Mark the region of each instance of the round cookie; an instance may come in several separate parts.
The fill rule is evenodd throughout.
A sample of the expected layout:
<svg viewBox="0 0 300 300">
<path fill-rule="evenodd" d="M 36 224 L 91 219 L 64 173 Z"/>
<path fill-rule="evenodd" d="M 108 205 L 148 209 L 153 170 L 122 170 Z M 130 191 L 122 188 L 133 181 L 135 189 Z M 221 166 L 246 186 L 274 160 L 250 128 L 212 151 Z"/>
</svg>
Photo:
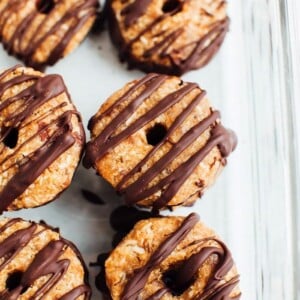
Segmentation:
<svg viewBox="0 0 300 300">
<path fill-rule="evenodd" d="M 124 195 L 125 200 L 128 205 L 137 204 L 142 206 L 151 207 L 156 211 L 160 209 L 182 205 L 188 206 L 194 203 L 198 197 L 202 195 L 205 189 L 212 184 L 226 162 L 226 157 L 235 149 L 237 141 L 234 133 L 230 130 L 225 129 L 220 123 L 220 113 L 213 110 L 203 90 L 195 83 L 183 82 L 179 77 L 155 74 L 149 74 L 143 78 L 129 83 L 110 97 L 102 106 L 89 123 L 92 139 L 87 145 L 86 152 L 83 162 L 86 168 L 93 166 L 102 177 L 110 183 L 120 194 Z"/>
<path fill-rule="evenodd" d="M 227 1 L 219 0 L 214 1 L 198 0 L 108 0 L 107 5 L 107 10 L 110 34 L 113 41 L 117 46 L 119 50 L 121 60 L 126 60 L 131 68 L 136 67 L 148 72 L 156 72 L 176 75 L 180 75 L 190 70 L 200 68 L 207 64 L 219 49 L 224 39 L 229 27 L 229 20 L 226 14 Z"/>
<path fill-rule="evenodd" d="M 0 212 L 40 206 L 55 199 L 71 182 L 75 170 L 80 160 L 85 139 L 81 118 L 71 101 L 66 87 L 61 76 L 57 75 L 45 75 L 32 69 L 16 66 L 0 74 Z"/>
<path fill-rule="evenodd" d="M 168 217 L 154 218 L 138 222 L 133 229 L 112 252 L 105 263 L 106 281 L 113 300 L 133 300 L 137 299 L 158 300 L 184 299 L 203 300 L 239 299 L 241 294 L 238 287 L 239 277 L 230 252 L 224 243 L 220 241 L 214 232 L 199 221 L 199 217 L 194 213 L 186 217 Z"/>
<path fill-rule="evenodd" d="M 19 218 L 17 219 L 6 219 L 0 220 L 0 256 L 1 260 L 0 271 L 0 299 L 20 299 L 24 300 L 35 299 L 54 300 L 52 299 L 69 300 L 90 300 L 91 290 L 87 282 L 87 270 L 79 251 L 72 243 L 64 239 L 55 231 L 50 227 L 44 224 L 25 221 Z"/>
<path fill-rule="evenodd" d="M 21 59 L 28 66 L 41 70 L 47 65 L 53 65 L 60 59 L 68 54 L 78 46 L 86 36 L 95 21 L 99 3 L 98 5 L 98 0 L 3 0 L 0 3 L 0 39 L 8 53 Z"/>
</svg>

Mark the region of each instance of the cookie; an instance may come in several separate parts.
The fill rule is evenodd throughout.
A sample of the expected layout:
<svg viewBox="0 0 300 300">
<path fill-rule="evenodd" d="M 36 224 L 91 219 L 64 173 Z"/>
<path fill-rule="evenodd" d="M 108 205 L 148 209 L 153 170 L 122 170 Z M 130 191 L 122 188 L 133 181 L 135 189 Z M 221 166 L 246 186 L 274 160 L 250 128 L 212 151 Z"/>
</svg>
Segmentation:
<svg viewBox="0 0 300 300">
<path fill-rule="evenodd" d="M 57 75 L 45 75 L 32 69 L 16 66 L 0 74 L 0 212 L 40 206 L 56 198 L 71 182 L 75 170 L 79 162 L 85 142 L 85 136 L 80 115 L 72 103 L 67 89 L 61 76 Z"/>
<path fill-rule="evenodd" d="M 91 290 L 87 282 L 87 270 L 78 249 L 70 242 L 64 239 L 48 225 L 25 221 L 16 217 L 16 219 L 6 219 L 0 220 L 0 256 L 1 260 L 0 271 L 0 299 L 40 299 L 51 300 L 55 299 L 66 300 L 90 300 Z"/>
<path fill-rule="evenodd" d="M 226 158 L 235 148 L 237 143 L 236 136 L 232 131 L 224 128 L 220 123 L 220 113 L 212 108 L 203 90 L 195 83 L 184 82 L 178 77 L 150 73 L 141 79 L 129 83 L 110 97 L 102 106 L 89 123 L 89 128 L 91 132 L 91 141 L 87 144 L 85 156 L 83 162 L 86 168 L 93 166 L 102 177 L 110 183 L 118 192 L 124 196 L 125 202 L 129 205 L 137 204 L 141 206 L 151 207 L 155 210 L 183 205 L 188 206 L 194 203 L 207 187 L 211 185 L 226 163 Z"/>
<path fill-rule="evenodd" d="M 190 70 L 197 69 L 206 65 L 218 51 L 224 39 L 229 27 L 229 19 L 226 14 L 227 1 L 219 0 L 214 1 L 198 0 L 130 0 L 126 1 L 120 0 L 108 0 L 106 10 L 108 15 L 110 35 L 119 50 L 121 60 L 127 61 L 130 68 L 138 68 L 147 72 L 155 72 L 164 73 L 172 75 L 180 75 Z"/>
<path fill-rule="evenodd" d="M 238 287 L 239 277 L 230 252 L 223 242 L 219 240 L 214 232 L 199 221 L 199 217 L 194 213 L 186 217 L 170 217 L 154 218 L 138 222 L 133 229 L 112 252 L 105 263 L 106 281 L 113 300 L 158 299 L 164 300 L 179 299 L 208 300 L 239 299 L 241 294 Z"/>
<path fill-rule="evenodd" d="M 98 0 L 2 0 L 0 3 L 0 39 L 8 53 L 19 58 L 28 66 L 41 70 L 48 65 L 53 65 L 60 59 L 66 56 L 78 46 L 86 36 L 95 21 L 98 8 Z"/>
</svg>

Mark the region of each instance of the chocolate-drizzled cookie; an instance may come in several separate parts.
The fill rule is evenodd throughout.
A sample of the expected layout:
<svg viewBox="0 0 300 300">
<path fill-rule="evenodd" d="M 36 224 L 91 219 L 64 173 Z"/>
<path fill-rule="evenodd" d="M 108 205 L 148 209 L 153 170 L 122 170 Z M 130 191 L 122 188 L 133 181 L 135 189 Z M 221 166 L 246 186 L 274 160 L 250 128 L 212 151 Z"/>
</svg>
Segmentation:
<svg viewBox="0 0 300 300">
<path fill-rule="evenodd" d="M 85 140 L 83 128 L 80 115 L 72 103 L 67 89 L 61 76 L 57 75 L 45 75 L 32 69 L 16 66 L 0 74 L 0 212 L 39 206 L 51 201 L 61 193 L 71 182 L 75 170 L 80 159 Z"/>
<path fill-rule="evenodd" d="M 118 47 L 121 59 L 127 61 L 130 67 L 136 67 L 148 72 L 157 72 L 169 74 L 180 75 L 190 70 L 199 68 L 207 64 L 219 49 L 224 39 L 229 27 L 229 20 L 226 14 L 226 1 L 220 0 L 209 1 L 201 0 L 130 0 L 126 1 L 120 0 L 107 0 L 107 10 L 110 34 L 113 41 Z"/>
<path fill-rule="evenodd" d="M 0 270 L 0 299 L 10 300 L 25 299 L 49 299 L 72 300 L 86 300 L 90 299 L 91 291 L 87 281 L 87 270 L 82 258 L 77 248 L 70 242 L 62 238 L 57 232 L 52 230 L 50 226 L 22 220 L 23 219 L 5 219 L 0 221 L 0 257 L 1 261 Z"/>
<path fill-rule="evenodd" d="M 209 300 L 240 299 L 240 292 L 238 287 L 239 277 L 230 252 L 223 242 L 218 238 L 214 232 L 199 221 L 199 217 L 194 213 L 186 217 L 170 217 L 154 218 L 138 222 L 133 229 L 113 251 L 105 263 L 106 281 L 113 300 L 165 300 L 178 299 Z"/>
<path fill-rule="evenodd" d="M 129 205 L 137 204 L 142 206 L 153 207 L 155 211 L 160 209 L 182 205 L 189 206 L 213 183 L 216 177 L 226 163 L 226 158 L 235 149 L 237 141 L 234 133 L 230 130 L 225 129 L 220 123 L 220 113 L 212 108 L 202 89 L 195 83 L 183 82 L 180 78 L 156 74 L 149 74 L 143 78 L 129 83 L 123 88 L 112 95 L 89 122 L 89 127 L 92 137 L 86 148 L 84 163 L 86 167 L 94 167 L 100 175 L 114 186 L 117 191 L 124 196 L 125 202 Z"/>
<path fill-rule="evenodd" d="M 8 53 L 20 58 L 26 65 L 38 69 L 42 69 L 46 66 L 55 64 L 60 59 L 68 54 L 78 46 L 85 37 L 95 21 L 98 7 L 98 0 L 1 0 L 0 5 L 0 39 Z"/>
</svg>

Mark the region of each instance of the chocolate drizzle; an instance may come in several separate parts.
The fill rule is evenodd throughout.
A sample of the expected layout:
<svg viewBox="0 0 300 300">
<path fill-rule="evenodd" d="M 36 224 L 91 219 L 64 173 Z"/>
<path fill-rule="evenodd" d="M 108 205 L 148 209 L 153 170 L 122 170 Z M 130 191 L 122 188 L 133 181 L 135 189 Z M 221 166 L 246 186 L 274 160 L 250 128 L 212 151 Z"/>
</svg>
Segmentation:
<svg viewBox="0 0 300 300">
<path fill-rule="evenodd" d="M 10 290 L 6 289 L 0 292 L 0 299 L 11 300 L 15 300 L 29 288 L 33 285 L 35 281 L 44 276 L 50 275 L 47 280 L 34 294 L 30 299 L 39 299 L 51 291 L 62 278 L 66 272 L 70 264 L 70 259 L 59 259 L 61 255 L 65 252 L 66 248 L 70 246 L 68 242 L 63 239 L 58 240 L 52 240 L 42 249 L 38 252 L 26 270 L 22 273 L 20 281 L 17 286 Z M 25 247 L 34 237 L 45 230 L 36 233 L 37 228 L 37 224 L 33 223 L 28 227 L 16 231 L 5 239 L 0 244 L 0 258 L 4 260 L 0 267 L 0 271 Z M 60 298 L 64 300 L 75 300 L 78 296 L 83 295 L 85 300 L 90 299 L 90 288 L 86 284 L 75 288 Z M 21 219 L 12 219 L 0 228 L 0 232 L 3 233 L 8 228 L 21 221 Z M 75 253 L 79 256 L 78 251 L 75 247 Z"/>
<path fill-rule="evenodd" d="M 197 278 L 197 272 L 211 256 L 216 255 L 218 259 L 218 263 L 213 269 L 212 274 L 203 291 L 195 299 L 203 300 L 208 299 L 212 300 L 231 299 L 230 294 L 239 281 L 238 276 L 224 283 L 225 277 L 233 266 L 233 261 L 230 252 L 222 242 L 212 237 L 203 239 L 201 243 L 206 243 L 211 240 L 219 246 L 203 246 L 198 253 L 193 254 L 187 259 L 181 262 L 181 266 L 175 270 L 176 275 L 174 279 L 174 286 L 179 287 L 186 286 L 185 291 L 193 282 L 193 278 Z M 184 219 L 181 225 L 176 231 L 169 235 L 165 241 L 158 247 L 144 266 L 134 271 L 124 288 L 121 298 L 123 300 L 135 300 L 139 299 L 139 295 L 142 291 L 152 271 L 156 268 L 173 252 L 180 242 L 184 240 L 185 238 L 197 223 L 199 219 L 198 215 L 193 213 Z M 153 300 L 160 299 L 166 293 L 172 293 L 172 287 L 165 286 L 156 291 L 153 295 L 147 298 L 147 300 Z M 239 299 L 240 295 L 234 298 Z"/>
<path fill-rule="evenodd" d="M 41 37 L 40 34 L 48 25 L 50 19 L 52 18 L 52 11 L 47 14 L 43 14 L 44 18 L 35 29 L 31 26 L 41 17 L 41 13 L 38 11 L 38 7 L 32 11 L 28 13 L 26 17 L 22 20 L 9 40 L 5 40 L 3 36 L 2 37 L 4 29 L 9 22 L 11 22 L 10 15 L 15 13 L 19 10 L 23 10 L 24 1 L 8 1 L 8 3 L 0 12 L 0 37 L 7 52 L 23 60 L 26 65 L 38 69 L 42 69 L 47 65 L 54 65 L 59 59 L 63 57 L 65 50 L 73 38 L 81 29 L 91 17 L 96 16 L 96 14 L 99 4 L 97 0 L 86 0 L 74 5 L 55 23 Z M 36 61 L 35 56 L 36 50 L 40 48 L 42 44 L 46 42 L 48 38 L 62 31 L 61 30 L 67 23 L 69 27 L 51 51 L 46 61 Z M 28 30 L 34 30 L 35 30 L 27 44 L 27 45 L 24 49 L 23 42 L 28 36 Z M 60 5 L 60 1 L 56 1 L 56 5 Z M 53 12 L 55 14 L 55 9 L 54 7 Z"/>
<path fill-rule="evenodd" d="M 138 295 L 142 290 L 145 285 L 148 278 L 150 274 L 155 267 L 159 266 L 162 261 L 175 249 L 179 241 L 183 240 L 197 223 L 199 219 L 198 215 L 192 213 L 183 221 L 180 227 L 163 242 L 153 254 L 150 258 L 146 265 L 139 269 L 135 271 L 131 278 L 128 281 L 124 289 L 121 299 L 124 300 L 129 300 L 138 299 Z"/>
<path fill-rule="evenodd" d="M 125 17 L 124 22 L 126 27 L 128 27 L 137 21 L 137 19 L 143 15 L 147 9 L 152 0 L 139 0 L 133 2 L 127 6 L 121 11 L 121 15 L 124 15 Z"/>
<path fill-rule="evenodd" d="M 49 124 L 41 126 L 37 133 L 36 133 L 16 148 L 14 152 L 10 154 L 0 161 L 0 165 L 4 166 L 13 156 L 22 147 L 38 136 L 44 141 L 44 134 L 48 135 L 48 130 L 50 126 L 56 126 L 57 130 L 50 136 L 49 136 L 41 147 L 22 159 L 11 164 L 4 169 L 2 167 L 2 172 L 6 172 L 10 168 L 17 166 L 19 170 L 9 180 L 0 193 L 0 212 L 2 212 L 34 182 L 56 159 L 74 144 L 76 140 L 72 132 L 73 130 L 71 120 L 72 116 L 79 114 L 75 111 L 68 110 L 64 112 Z M 20 104 L 18 109 L 7 116 L 1 123 L 6 125 L 5 130 L 0 130 L 0 142 L 3 142 L 12 129 L 19 130 L 31 124 L 32 122 L 25 124 L 25 122 L 38 108 L 52 99 L 64 93 L 68 94 L 67 90 L 60 75 L 48 75 L 44 77 L 32 75 L 21 74 L 3 82 L 3 79 L 7 74 L 12 73 L 20 66 L 16 66 L 0 77 L 0 99 L 8 89 L 21 83 L 28 82 L 34 83 L 19 93 L 9 98 L 4 101 L 0 102 L 0 114 L 5 110 L 10 108 L 11 105 Z M 53 109 L 62 107 L 66 104 L 65 102 Z M 43 123 L 42 119 L 38 119 L 39 123 Z M 0 152 L 5 151 L 5 146 Z M 47 117 L 47 115 L 41 117 Z"/>
<path fill-rule="evenodd" d="M 153 46 L 145 51 L 142 58 L 137 58 L 132 53 L 132 49 L 134 44 L 142 39 L 143 36 L 154 31 L 159 28 L 166 28 L 160 24 L 174 14 L 181 10 L 183 5 L 189 5 L 188 1 L 180 3 L 179 8 L 174 11 L 166 13 L 162 11 L 153 21 L 137 34 L 134 38 L 129 41 L 125 41 L 121 27 L 116 17 L 116 13 L 112 7 L 112 0 L 109 0 L 107 7 L 109 18 L 109 26 L 110 32 L 113 42 L 117 45 L 120 52 L 120 56 L 122 60 L 127 60 L 130 67 L 136 67 L 148 72 L 157 72 L 169 74 L 180 75 L 190 70 L 199 68 L 205 66 L 211 59 L 219 49 L 224 39 L 229 27 L 229 19 L 227 17 L 212 24 L 206 33 L 197 40 L 189 42 L 181 47 L 175 46 L 176 41 L 188 30 L 184 27 L 168 30 L 164 29 L 154 36 L 157 37 L 161 36 Z M 151 1 L 145 0 L 136 0 L 129 4 L 122 9 L 121 14 L 124 18 L 123 20 L 125 27 L 125 31 L 130 26 L 135 24 L 139 18 L 145 15 Z M 190 49 L 184 58 L 178 58 L 178 53 L 186 51 L 186 47 Z M 169 66 L 161 61 L 166 58 L 169 60 Z M 224 5 L 224 2 L 219 6 Z"/>
<path fill-rule="evenodd" d="M 100 119 L 110 115 L 122 102 L 128 100 L 129 96 L 135 93 L 144 85 L 144 88 L 103 130 L 96 138 L 87 144 L 86 153 L 83 161 L 85 167 L 89 168 L 93 165 L 107 153 L 121 142 L 163 113 L 180 101 L 193 90 L 197 89 L 201 92 L 194 97 L 190 103 L 175 120 L 159 143 L 155 145 L 143 159 L 130 171 L 121 179 L 116 188 L 120 194 L 124 195 L 126 203 L 131 205 L 136 203 L 161 191 L 160 196 L 157 197 L 153 205 L 154 210 L 156 211 L 166 206 L 176 194 L 180 188 L 199 164 L 209 153 L 217 145 L 224 159 L 235 149 L 237 143 L 235 134 L 218 123 L 220 115 L 218 111 L 213 111 L 210 115 L 186 132 L 176 144 L 163 156 L 149 168 L 135 181 L 129 184 L 128 181 L 147 164 L 149 160 L 169 139 L 174 132 L 187 118 L 205 96 L 205 92 L 201 91 L 195 83 L 186 83 L 176 91 L 166 96 L 162 99 L 153 107 L 133 123 L 118 134 L 114 131 L 127 121 L 136 109 L 155 91 L 165 82 L 168 76 L 155 74 L 149 74 L 137 82 L 122 96 L 103 113 L 92 118 L 89 123 L 89 129 L 92 130 L 95 125 Z M 158 175 L 185 150 L 205 131 L 211 127 L 211 135 L 205 146 L 190 157 L 176 169 L 167 176 L 154 185 L 150 185 L 154 178 Z"/>
</svg>

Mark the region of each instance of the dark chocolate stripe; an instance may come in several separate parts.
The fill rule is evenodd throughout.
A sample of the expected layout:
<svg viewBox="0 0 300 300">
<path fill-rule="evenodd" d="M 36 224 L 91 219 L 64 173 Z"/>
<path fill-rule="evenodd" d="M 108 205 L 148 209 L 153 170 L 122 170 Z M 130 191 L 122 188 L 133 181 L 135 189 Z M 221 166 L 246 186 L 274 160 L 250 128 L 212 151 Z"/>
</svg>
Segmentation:
<svg viewBox="0 0 300 300">
<path fill-rule="evenodd" d="M 57 158 L 75 143 L 75 139 L 72 135 L 71 131 L 68 124 L 70 122 L 69 118 L 62 124 L 62 128 L 55 133 L 44 145 L 33 153 L 24 164 L 20 166 L 18 171 L 8 182 L 5 186 L 0 193 L 0 212 L 2 212 L 19 196 L 42 174 L 44 170 L 48 168 Z"/>
<path fill-rule="evenodd" d="M 201 57 L 206 57 L 206 60 L 201 64 L 203 65 L 208 62 L 218 49 L 224 38 L 229 26 L 229 18 L 225 19 L 217 22 L 207 34 L 202 37 L 199 41 L 195 42 L 195 46 L 193 50 L 190 54 L 184 61 L 179 63 L 178 67 L 184 72 L 187 70 L 193 69 L 197 64 Z M 217 37 L 213 40 L 211 44 L 204 48 L 205 45 L 214 34 L 217 34 Z"/>
<path fill-rule="evenodd" d="M 146 11 L 148 7 L 152 1 L 150 0 L 137 0 L 128 5 L 121 11 L 121 15 L 125 15 L 124 22 L 126 27 L 128 27 L 130 26 L 137 21 L 137 19 L 143 15 Z"/>
<path fill-rule="evenodd" d="M 211 289 L 207 292 L 203 294 L 203 293 L 199 295 L 194 299 L 197 300 L 236 300 L 240 299 L 241 295 L 241 293 L 234 297 L 229 296 L 233 290 L 237 285 L 239 282 L 239 276 L 236 276 L 230 280 L 218 286 L 214 289 Z"/>
<path fill-rule="evenodd" d="M 66 272 L 70 264 L 70 259 L 59 259 L 65 251 L 67 247 L 71 247 L 74 252 L 79 256 L 77 249 L 70 246 L 68 241 L 62 239 L 53 241 L 51 241 L 42 249 L 37 253 L 27 269 L 23 271 L 19 285 L 10 290 L 6 289 L 0 292 L 0 300 L 17 300 L 25 290 L 30 287 L 35 281 L 44 276 L 50 275 L 47 280 L 35 293 L 31 298 L 32 300 L 41 299 L 59 282 Z M 34 238 L 37 228 L 37 224 L 33 223 L 28 227 L 16 231 L 1 242 L 0 243 L 0 258 L 4 260 L 0 267 L 0 271 L 9 263 L 10 263 L 17 254 Z M 84 295 L 84 299 L 86 300 L 90 299 L 90 289 L 86 284 L 73 289 L 62 297 L 63 300 L 74 300 L 81 295 Z M 0 233 L 22 220 L 20 219 L 13 219 L 4 224 L 0 229 Z M 37 235 L 41 234 L 45 230 L 40 230 Z"/>
<path fill-rule="evenodd" d="M 79 296 L 83 295 L 87 296 L 85 298 L 90 296 L 91 294 L 91 290 L 88 286 L 84 285 L 82 285 L 80 286 L 75 288 L 71 291 L 60 298 L 60 300 L 74 300 L 78 298 Z"/>
<path fill-rule="evenodd" d="M 74 111 L 69 110 L 63 113 L 47 125 L 43 126 L 40 130 L 16 148 L 14 152 L 6 157 L 0 162 L 2 166 L 9 159 L 23 146 L 28 143 L 37 136 L 44 133 L 49 126 L 57 126 L 58 128 L 40 148 L 23 159 L 23 161 L 16 161 L 1 172 L 4 172 L 15 165 L 18 165 L 18 171 L 10 179 L 6 185 L 0 192 L 0 212 L 2 212 L 35 181 L 43 172 L 47 168 L 63 153 L 75 143 L 75 139 L 72 134 L 72 130 L 71 119 L 73 114 L 78 114 Z M 5 81 L 6 76 L 18 69 L 19 65 L 3 73 L 0 77 L 0 98 L 8 90 L 14 86 L 29 81 L 34 81 L 31 85 L 15 95 L 0 102 L 0 114 L 6 109 L 17 102 L 20 102 L 19 108 L 10 113 L 2 122 L 3 125 L 9 124 L 9 126 L 0 128 L 0 142 L 4 141 L 13 128 L 19 130 L 24 127 L 24 122 L 35 111 L 41 106 L 52 99 L 64 93 L 68 94 L 67 90 L 62 79 L 59 75 L 49 75 L 42 77 L 35 75 L 31 75 L 21 74 Z M 46 113 L 43 118 L 39 120 L 41 122 L 47 115 Z M 55 107 L 60 108 L 64 103 Z"/>
<path fill-rule="evenodd" d="M 169 188 L 163 192 L 161 196 L 156 200 L 155 205 L 156 208 L 163 206 L 169 201 L 170 201 L 181 185 L 195 169 L 188 169 L 183 167 L 187 163 L 184 163 L 180 166 L 169 176 L 167 181 L 162 180 L 154 186 L 148 189 L 146 187 L 159 173 L 177 157 L 189 146 L 210 126 L 219 118 L 219 112 L 215 112 L 189 130 L 171 149 L 133 183 L 125 188 L 122 192 L 125 194 L 125 201 L 129 204 L 135 203 L 155 193 L 167 184 L 173 187 L 171 195 L 165 195 L 169 190 Z M 194 166 L 196 167 L 199 163 L 196 159 L 199 155 L 200 161 L 211 151 L 211 147 L 206 147 L 206 144 L 197 154 L 192 160 Z M 174 185 L 177 179 L 178 184 Z M 181 172 L 188 172 L 187 174 Z M 178 176 L 174 175 L 178 173 Z M 144 189 L 140 187 L 144 187 Z"/>
<path fill-rule="evenodd" d="M 144 57 L 148 57 L 156 54 L 159 53 L 160 57 L 162 57 L 166 56 L 167 52 L 167 51 L 171 45 L 175 42 L 184 31 L 184 29 L 182 28 L 180 28 L 170 33 L 165 37 L 158 43 L 156 44 L 151 48 L 146 51 L 145 50 Z"/>
<path fill-rule="evenodd" d="M 25 247 L 32 238 L 37 227 L 37 225 L 36 224 L 32 224 L 27 228 L 18 230 L 15 234 L 13 234 L 8 237 L 0 243 L 0 258 L 4 258 L 4 259 L 0 266 L 0 271 L 2 271 L 6 265 L 10 263 L 16 255 L 20 252 L 23 247 Z M 3 226 L 3 231 L 16 223 L 20 221 L 20 219 L 15 220 L 13 219 Z"/>
<path fill-rule="evenodd" d="M 167 293 L 171 291 L 167 288 L 161 288 L 161 289 L 154 293 L 154 294 L 147 298 L 147 300 L 159 300 Z"/>
<path fill-rule="evenodd" d="M 153 205 L 154 211 L 158 210 L 166 205 L 175 195 L 180 188 L 200 163 L 209 153 L 214 147 L 218 146 L 222 156 L 227 157 L 234 149 L 236 145 L 236 140 L 234 132 L 230 132 L 221 125 L 217 124 L 212 130 L 210 138 L 206 144 L 201 150 L 197 152 L 184 163 L 178 167 L 175 171 L 165 178 L 159 182 L 160 189 L 169 183 L 167 189 L 163 192 L 162 196 L 155 201 Z M 149 189 L 148 194 L 150 190 L 152 195 L 152 191 L 153 190 Z"/>
<path fill-rule="evenodd" d="M 89 121 L 88 128 L 90 130 L 92 130 L 95 125 L 99 120 L 104 118 L 112 113 L 114 109 L 118 108 L 121 103 L 122 105 L 122 102 L 127 101 L 129 97 L 141 87 L 145 84 L 147 87 L 153 79 L 158 78 L 159 74 L 150 73 L 152 74 L 148 74 L 140 80 L 136 81 L 130 89 L 121 97 L 116 101 L 100 115 L 92 117 Z"/>
<path fill-rule="evenodd" d="M 157 151 L 168 139 L 175 131 L 185 120 L 192 111 L 200 102 L 206 94 L 206 92 L 202 90 L 201 94 L 196 97 L 195 98 L 183 111 L 175 120 L 174 122 L 168 130 L 165 136 L 160 143 L 159 143 L 146 155 L 144 159 L 139 162 L 129 173 L 124 176 L 120 182 L 117 187 L 118 192 L 122 192 L 122 188 L 125 183 L 145 164 L 150 157 L 154 155 Z"/>
<path fill-rule="evenodd" d="M 215 287 L 224 277 L 232 268 L 234 264 L 231 254 L 229 250 L 225 245 L 225 244 L 218 240 L 212 239 L 222 246 L 221 248 L 214 247 L 210 246 L 202 248 L 199 253 L 196 253 L 189 257 L 177 271 L 177 275 L 175 279 L 175 284 L 179 286 L 184 286 L 192 281 L 198 270 L 205 262 L 210 256 L 214 255 L 218 255 L 218 262 L 216 270 L 214 270 L 214 273 L 207 283 L 205 290 L 208 290 Z"/>
<path fill-rule="evenodd" d="M 125 287 L 121 297 L 122 300 L 133 300 L 138 299 L 138 295 L 142 290 L 149 276 L 153 269 L 157 267 L 165 259 L 169 256 L 171 252 L 175 249 L 179 242 L 183 240 L 197 223 L 199 220 L 199 215 L 193 213 L 186 217 L 178 229 L 167 238 L 157 249 L 150 258 L 148 262 L 144 266 L 137 270 L 135 270 L 132 276 L 128 281 Z"/>
<path fill-rule="evenodd" d="M 52 16 L 51 12 L 45 16 L 44 20 L 40 23 L 28 44 L 27 48 L 24 51 L 16 47 L 16 44 L 21 45 L 27 34 L 31 24 L 34 22 L 39 15 L 37 9 L 26 16 L 17 27 L 10 40 L 6 42 L 2 39 L 4 46 L 9 53 L 21 58 L 27 65 L 40 69 L 44 67 L 48 64 L 53 65 L 62 57 L 65 50 L 74 35 L 85 25 L 89 18 L 96 14 L 99 4 L 97 0 L 82 1 L 81 5 L 75 5 L 60 19 L 41 37 L 36 41 L 36 37 Z M 72 20 L 72 24 L 68 30 L 54 48 L 45 63 L 38 63 L 34 61 L 33 57 L 36 50 L 53 34 L 59 30 L 65 24 L 70 23 Z M 3 19 L 7 9 L 11 13 L 18 9 L 23 9 L 18 6 L 19 2 L 17 2 L 6 5 L 0 13 L 0 20 Z M 0 32 L 1 32 L 9 20 L 9 16 L 7 16 L 4 21 L 0 23 Z M 83 16 L 81 12 L 85 12 Z"/>
</svg>

